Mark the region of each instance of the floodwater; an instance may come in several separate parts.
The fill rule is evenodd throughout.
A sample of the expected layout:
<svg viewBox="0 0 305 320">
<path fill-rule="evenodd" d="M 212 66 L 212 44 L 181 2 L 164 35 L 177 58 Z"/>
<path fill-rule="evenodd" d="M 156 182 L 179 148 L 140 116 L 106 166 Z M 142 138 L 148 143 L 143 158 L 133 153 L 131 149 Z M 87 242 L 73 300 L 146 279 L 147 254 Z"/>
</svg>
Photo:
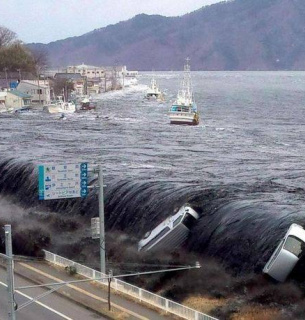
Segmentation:
<svg viewBox="0 0 305 320">
<path fill-rule="evenodd" d="M 96 96 L 98 110 L 67 115 L 67 120 L 59 120 L 59 115 L 50 115 L 37 111 L 26 114 L 10 115 L 0 115 L 1 138 L 0 143 L 0 193 L 5 196 L 16 196 L 28 205 L 38 205 L 36 164 L 86 161 L 91 165 L 100 163 L 104 166 L 106 225 L 107 230 L 122 230 L 139 238 L 187 201 L 200 212 L 201 217 L 187 244 L 188 249 L 220 259 L 238 271 L 260 271 L 282 236 L 293 222 L 305 225 L 304 203 L 305 167 L 305 72 L 193 72 L 192 76 L 195 98 L 200 114 L 200 124 L 196 126 L 186 126 L 170 125 L 167 112 L 177 92 L 182 76 L 181 72 L 155 72 L 155 78 L 166 94 L 166 103 L 147 102 L 143 98 L 153 73 L 141 73 L 138 86 Z M 67 201 L 65 206 L 50 202 L 52 209 L 65 210 L 66 214 L 83 214 L 96 217 L 96 197 L 94 191 L 86 200 Z"/>
</svg>

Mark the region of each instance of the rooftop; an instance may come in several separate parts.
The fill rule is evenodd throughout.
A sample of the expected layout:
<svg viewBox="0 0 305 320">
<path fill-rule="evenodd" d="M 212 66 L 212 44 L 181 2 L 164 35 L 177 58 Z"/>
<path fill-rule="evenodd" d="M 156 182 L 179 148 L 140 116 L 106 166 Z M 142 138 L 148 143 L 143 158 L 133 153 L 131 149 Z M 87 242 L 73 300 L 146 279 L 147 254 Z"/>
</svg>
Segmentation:
<svg viewBox="0 0 305 320">
<path fill-rule="evenodd" d="M 21 92 L 17 90 L 12 90 L 7 92 L 9 93 L 22 98 L 27 98 L 27 99 L 31 98 L 31 95 L 26 94 Z"/>
<path fill-rule="evenodd" d="M 54 78 L 69 79 L 82 79 L 82 77 L 80 73 L 56 73 L 54 77 Z"/>
<path fill-rule="evenodd" d="M 100 68 L 96 66 L 87 65 L 83 63 L 81 65 L 73 66 L 69 66 L 69 68 L 78 68 L 83 69 L 81 68 L 89 69 Z"/>
<path fill-rule="evenodd" d="M 47 80 L 40 80 L 39 83 L 39 87 L 38 85 L 38 81 L 36 80 L 21 80 L 19 84 L 19 85 L 25 83 L 23 84 L 28 84 L 36 87 L 43 88 L 49 88 L 49 81 Z"/>
</svg>

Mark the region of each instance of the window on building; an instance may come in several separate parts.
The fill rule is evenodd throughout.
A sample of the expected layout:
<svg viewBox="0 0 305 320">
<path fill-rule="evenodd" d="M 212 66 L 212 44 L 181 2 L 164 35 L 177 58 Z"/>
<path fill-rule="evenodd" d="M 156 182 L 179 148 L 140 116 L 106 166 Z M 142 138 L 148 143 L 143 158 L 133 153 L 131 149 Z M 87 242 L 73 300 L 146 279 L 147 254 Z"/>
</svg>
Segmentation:
<svg viewBox="0 0 305 320">
<path fill-rule="evenodd" d="M 42 89 L 37 89 L 37 94 L 42 94 Z"/>
</svg>

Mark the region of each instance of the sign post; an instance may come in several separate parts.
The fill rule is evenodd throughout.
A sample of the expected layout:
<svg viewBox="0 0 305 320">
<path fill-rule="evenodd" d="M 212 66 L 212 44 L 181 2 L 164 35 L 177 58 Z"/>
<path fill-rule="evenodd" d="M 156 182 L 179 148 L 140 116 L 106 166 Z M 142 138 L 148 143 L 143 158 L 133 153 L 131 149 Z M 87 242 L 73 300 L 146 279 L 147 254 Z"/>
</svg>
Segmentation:
<svg viewBox="0 0 305 320">
<path fill-rule="evenodd" d="M 99 216 L 100 236 L 100 266 L 101 270 L 100 270 L 104 275 L 106 272 L 106 268 L 105 263 L 106 265 L 105 258 L 105 236 L 104 215 L 104 201 L 103 184 L 103 180 L 102 165 L 98 165 L 98 172 L 99 192 L 99 197 L 98 195 L 99 203 Z"/>
<path fill-rule="evenodd" d="M 99 218 L 97 217 L 93 218 L 91 218 L 91 238 L 94 239 L 99 239 L 100 237 L 100 229 Z"/>
<path fill-rule="evenodd" d="M 50 164 L 40 165 L 38 169 L 39 171 L 39 200 L 47 200 L 80 197 L 86 197 L 88 193 L 88 165 L 85 161 L 84 163 L 74 164 Z M 103 175 L 102 170 L 102 165 L 98 165 L 98 167 L 94 169 L 93 173 L 98 173 L 98 190 L 99 216 L 98 220 L 92 220 L 92 233 L 97 238 L 97 232 L 99 232 L 100 246 L 100 268 L 102 273 L 105 274 L 106 270 L 105 247 L 105 234 L 104 211 Z"/>
<path fill-rule="evenodd" d="M 9 320 L 14 320 L 16 319 L 15 312 L 14 289 L 14 281 L 13 260 L 12 246 L 11 229 L 11 225 L 5 225 L 5 244 L 7 260 L 7 279 L 8 297 L 8 301 L 9 307 L 8 314 Z"/>
<path fill-rule="evenodd" d="M 86 197 L 88 192 L 87 182 L 88 172 L 88 163 L 81 163 L 79 164 L 48 164 L 39 166 L 39 200 L 45 200 L 58 199 L 80 197 Z"/>
</svg>

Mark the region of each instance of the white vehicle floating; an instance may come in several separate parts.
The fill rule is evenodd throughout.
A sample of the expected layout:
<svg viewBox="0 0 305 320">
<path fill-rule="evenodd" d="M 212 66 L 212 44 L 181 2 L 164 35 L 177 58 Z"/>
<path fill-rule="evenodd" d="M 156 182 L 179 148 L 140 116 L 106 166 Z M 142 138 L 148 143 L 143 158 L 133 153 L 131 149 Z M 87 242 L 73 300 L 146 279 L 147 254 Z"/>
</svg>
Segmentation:
<svg viewBox="0 0 305 320">
<path fill-rule="evenodd" d="M 269 260 L 264 267 L 263 272 L 267 274 L 276 280 L 280 282 L 284 282 L 297 263 L 299 259 L 305 248 L 305 231 L 302 226 L 296 224 L 292 224 L 272 255 Z"/>
<path fill-rule="evenodd" d="M 199 218 L 198 213 L 188 205 L 183 205 L 176 214 L 168 218 L 161 223 L 155 228 L 151 231 L 147 232 L 142 240 L 139 241 L 138 246 L 138 251 L 147 251 L 152 249 L 173 250 L 182 244 L 187 238 L 189 234 L 191 229 L 196 222 Z"/>
</svg>

